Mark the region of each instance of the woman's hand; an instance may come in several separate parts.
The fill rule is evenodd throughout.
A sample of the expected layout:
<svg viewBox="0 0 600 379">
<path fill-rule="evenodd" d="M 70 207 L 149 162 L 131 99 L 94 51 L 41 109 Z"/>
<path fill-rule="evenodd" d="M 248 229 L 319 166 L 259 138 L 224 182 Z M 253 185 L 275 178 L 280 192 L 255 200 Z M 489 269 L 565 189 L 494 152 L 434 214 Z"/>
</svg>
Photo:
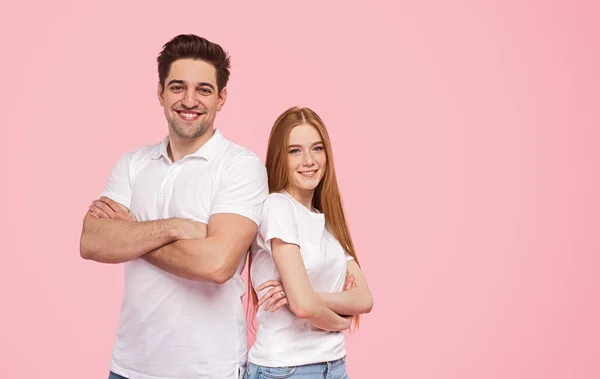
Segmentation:
<svg viewBox="0 0 600 379">
<path fill-rule="evenodd" d="M 357 287 L 357 284 L 355 283 L 355 279 L 354 275 L 350 274 L 348 270 L 346 273 L 345 281 L 344 290 L 347 291 L 351 290 Z"/>
<path fill-rule="evenodd" d="M 265 304 L 264 309 L 266 311 L 274 312 L 281 307 L 288 304 L 288 302 L 282 283 L 278 281 L 274 280 L 270 280 L 257 287 L 256 292 L 259 292 L 266 288 L 272 287 L 264 296 L 259 299 L 258 305 L 259 307 Z"/>
</svg>

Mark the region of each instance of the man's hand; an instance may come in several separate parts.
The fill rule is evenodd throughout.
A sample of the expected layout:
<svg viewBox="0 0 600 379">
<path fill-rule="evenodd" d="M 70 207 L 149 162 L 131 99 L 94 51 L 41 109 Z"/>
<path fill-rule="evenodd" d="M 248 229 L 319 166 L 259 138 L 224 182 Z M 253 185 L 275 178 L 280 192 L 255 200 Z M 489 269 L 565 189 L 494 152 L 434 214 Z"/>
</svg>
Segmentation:
<svg viewBox="0 0 600 379">
<path fill-rule="evenodd" d="M 266 288 L 272 287 L 260 300 L 259 298 L 258 307 L 259 307 L 263 304 L 265 304 L 264 310 L 273 312 L 283 306 L 288 304 L 288 302 L 282 283 L 278 281 L 274 280 L 270 280 L 257 287 L 257 293 Z"/>
<path fill-rule="evenodd" d="M 102 218 L 117 219 L 127 221 L 136 221 L 125 207 L 109 198 L 105 197 L 100 197 L 100 199 L 93 201 L 89 208 L 91 215 L 96 218 Z M 178 239 L 195 239 L 206 238 L 207 232 L 207 224 L 186 219 L 180 218 L 178 219 Z"/>
<path fill-rule="evenodd" d="M 96 218 L 101 218 L 118 219 L 126 221 L 136 221 L 129 213 L 125 207 L 109 198 L 105 197 L 100 197 L 100 199 L 93 201 L 89 208 L 91 215 Z"/>
</svg>

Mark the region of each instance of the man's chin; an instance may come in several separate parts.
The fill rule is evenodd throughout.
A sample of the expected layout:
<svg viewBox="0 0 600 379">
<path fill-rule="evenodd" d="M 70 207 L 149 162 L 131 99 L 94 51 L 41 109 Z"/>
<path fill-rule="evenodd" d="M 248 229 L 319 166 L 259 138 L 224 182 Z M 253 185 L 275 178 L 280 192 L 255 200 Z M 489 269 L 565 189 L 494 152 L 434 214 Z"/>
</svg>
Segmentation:
<svg viewBox="0 0 600 379">
<path fill-rule="evenodd" d="M 183 139 L 194 139 L 198 138 L 202 136 L 207 132 L 208 128 L 203 126 L 179 125 L 171 126 L 171 130 L 179 137 Z"/>
</svg>

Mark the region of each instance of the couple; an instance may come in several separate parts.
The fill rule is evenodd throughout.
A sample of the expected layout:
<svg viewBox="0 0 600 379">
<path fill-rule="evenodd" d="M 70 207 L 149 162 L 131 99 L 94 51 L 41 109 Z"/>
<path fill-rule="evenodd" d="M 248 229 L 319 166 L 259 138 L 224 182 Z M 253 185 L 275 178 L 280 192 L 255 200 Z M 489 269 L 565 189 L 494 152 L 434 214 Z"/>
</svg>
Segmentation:
<svg viewBox="0 0 600 379">
<path fill-rule="evenodd" d="M 345 219 L 335 174 L 329 137 L 321 119 L 308 108 L 289 108 L 276 120 L 269 139 L 266 168 L 255 154 L 227 140 L 213 122 L 226 101 L 230 58 L 219 45 L 194 35 L 179 35 L 166 44 L 158 57 L 158 97 L 169 126 L 169 134 L 161 143 L 124 154 L 113 168 L 104 192 L 90 206 L 83 223 L 80 251 L 83 258 L 105 263 L 125 263 L 125 286 L 118 330 L 113 349 L 109 378 L 152 379 L 209 378 L 213 379 L 264 378 L 346 378 L 343 330 L 349 329 L 352 319 L 371 310 L 372 298 L 360 268 Z M 242 296 L 247 292 L 241 275 L 249 248 L 251 295 L 257 312 L 258 330 L 255 344 L 247 353 L 247 328 Z"/>
</svg>

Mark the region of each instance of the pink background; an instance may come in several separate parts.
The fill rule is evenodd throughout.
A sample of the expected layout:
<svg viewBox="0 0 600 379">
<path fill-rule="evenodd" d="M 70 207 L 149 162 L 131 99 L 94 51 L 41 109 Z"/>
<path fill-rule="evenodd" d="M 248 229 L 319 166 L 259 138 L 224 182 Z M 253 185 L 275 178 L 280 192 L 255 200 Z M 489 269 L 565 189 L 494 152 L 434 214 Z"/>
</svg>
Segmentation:
<svg viewBox="0 0 600 379">
<path fill-rule="evenodd" d="M 598 1 L 442 1 L 398 2 L 373 0 L 354 5 L 349 2 L 201 2 L 64 1 L 4 1 L 0 7 L 1 74 L 3 210 L 0 333 L 0 376 L 4 378 L 106 378 L 122 293 L 123 268 L 80 260 L 78 246 L 82 218 L 90 201 L 101 192 L 112 166 L 124 151 L 160 141 L 167 127 L 156 97 L 156 55 L 167 40 L 180 33 L 197 33 L 221 44 L 231 53 L 233 66 L 227 103 L 216 122 L 226 136 L 264 157 L 269 130 L 277 115 L 291 105 L 309 105 L 322 116 L 331 132 L 338 172 L 352 232 L 375 298 L 374 312 L 363 318 L 362 328 L 347 339 L 350 378 L 491 378 L 600 378 L 599 189 L 600 15 Z"/>
</svg>

